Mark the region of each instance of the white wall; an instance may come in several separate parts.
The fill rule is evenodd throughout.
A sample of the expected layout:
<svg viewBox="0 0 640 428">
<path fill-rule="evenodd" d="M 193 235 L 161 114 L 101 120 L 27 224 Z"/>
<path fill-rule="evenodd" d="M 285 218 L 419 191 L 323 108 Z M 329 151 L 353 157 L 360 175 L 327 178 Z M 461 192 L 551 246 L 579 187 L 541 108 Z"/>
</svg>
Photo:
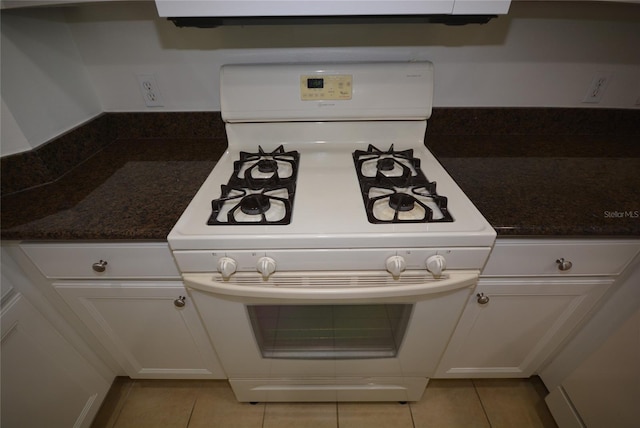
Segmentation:
<svg viewBox="0 0 640 428">
<path fill-rule="evenodd" d="M 0 119 L 1 117 L 0 129 L 1 133 L 0 135 L 1 149 L 2 155 L 16 153 L 32 149 L 29 142 L 22 132 L 13 115 L 2 98 L 1 104 Z"/>
<path fill-rule="evenodd" d="M 1 154 L 5 155 L 31 149 L 93 117 L 102 111 L 101 105 L 65 20 L 63 11 L 53 9 L 2 11 L 1 32 L 1 57 L 2 129 Z"/>
<path fill-rule="evenodd" d="M 100 3 L 54 9 L 2 12 L 2 99 L 21 132 L 3 133 L 2 154 L 33 147 L 103 111 L 188 111 L 219 110 L 218 70 L 221 64 L 232 62 L 429 59 L 434 62 L 436 71 L 435 106 L 521 106 L 637 108 L 640 87 L 640 4 L 577 2 L 513 2 L 509 14 L 484 25 L 453 27 L 436 24 L 424 24 L 232 26 L 212 29 L 178 28 L 166 20 L 158 18 L 153 1 Z M 165 107 L 145 107 L 135 74 L 155 74 Z M 596 71 L 611 73 L 611 78 L 602 101 L 597 105 L 581 103 Z"/>
<path fill-rule="evenodd" d="M 106 110 L 111 111 L 146 111 L 135 77 L 136 73 L 155 73 L 165 103 L 164 110 L 219 110 L 218 71 L 221 64 L 228 62 L 248 62 L 389 59 L 429 59 L 435 63 L 436 77 L 435 106 L 587 106 L 581 103 L 596 72 L 611 72 L 612 78 L 599 107 L 633 107 L 640 92 L 640 5 L 621 4 L 516 2 L 512 4 L 510 13 L 484 25 L 453 27 L 435 24 L 373 25 L 328 25 L 232 26 L 213 29 L 177 28 L 170 22 L 157 18 L 153 4 L 91 5 L 68 10 L 67 16 L 72 33 Z"/>
</svg>

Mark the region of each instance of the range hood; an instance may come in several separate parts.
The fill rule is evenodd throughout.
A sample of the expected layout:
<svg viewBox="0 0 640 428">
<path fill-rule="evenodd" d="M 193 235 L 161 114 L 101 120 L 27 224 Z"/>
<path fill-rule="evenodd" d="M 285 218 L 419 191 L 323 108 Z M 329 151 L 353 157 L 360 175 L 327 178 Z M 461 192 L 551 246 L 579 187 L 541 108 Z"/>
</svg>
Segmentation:
<svg viewBox="0 0 640 428">
<path fill-rule="evenodd" d="M 375 17 L 379 18 L 383 17 L 454 16 L 494 15 L 507 13 L 511 0 L 155 0 L 159 16 L 171 18 L 216 18 L 221 22 L 232 18 L 276 18 L 281 19 L 287 17 Z"/>
</svg>

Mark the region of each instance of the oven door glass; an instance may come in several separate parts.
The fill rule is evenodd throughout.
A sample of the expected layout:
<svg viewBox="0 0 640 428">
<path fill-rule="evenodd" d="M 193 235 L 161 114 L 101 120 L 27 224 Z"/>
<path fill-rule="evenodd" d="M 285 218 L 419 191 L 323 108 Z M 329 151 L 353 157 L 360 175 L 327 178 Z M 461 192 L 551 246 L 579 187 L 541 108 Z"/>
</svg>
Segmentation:
<svg viewBox="0 0 640 428">
<path fill-rule="evenodd" d="M 313 359 L 393 358 L 397 355 L 406 332 L 413 304 L 360 304 L 358 305 L 246 305 L 255 339 L 264 358 Z"/>
</svg>

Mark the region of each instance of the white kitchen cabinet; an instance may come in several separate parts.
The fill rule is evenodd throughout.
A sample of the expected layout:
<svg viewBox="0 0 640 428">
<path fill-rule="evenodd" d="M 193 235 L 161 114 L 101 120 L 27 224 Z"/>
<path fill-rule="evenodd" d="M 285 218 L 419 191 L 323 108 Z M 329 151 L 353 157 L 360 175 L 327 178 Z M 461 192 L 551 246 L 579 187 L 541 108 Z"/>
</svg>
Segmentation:
<svg viewBox="0 0 640 428">
<path fill-rule="evenodd" d="M 0 302 L 0 317 L 1 335 L 0 358 L 1 362 L 0 425 L 4 428 L 21 427 L 89 427 L 109 389 L 114 373 L 89 350 L 41 292 L 32 279 L 16 259 L 19 252 L 15 243 L 3 242 L 1 248 L 0 288 L 2 292 Z"/>
<path fill-rule="evenodd" d="M 3 306 L 0 321 L 2 331 L 1 356 L 1 417 L 0 424 L 3 428 L 22 427 L 49 427 L 54 428 L 89 427 L 111 384 L 100 375 L 20 293 L 14 293 Z"/>
<path fill-rule="evenodd" d="M 546 400 L 560 427 L 580 426 L 580 420 L 588 427 L 637 427 L 640 419 L 640 409 L 638 405 L 640 398 L 640 320 L 640 308 L 615 331 L 596 351 L 592 353 L 562 382 L 562 386 L 552 390 Z M 579 412 L 579 418 L 569 418 L 565 421 L 561 416 L 565 413 L 556 409 L 557 406 Z"/>
<path fill-rule="evenodd" d="M 527 377 L 533 375 L 576 328 L 615 281 L 617 275 L 625 269 L 640 249 L 640 241 L 584 240 L 498 240 L 483 272 L 476 290 L 467 305 L 436 371 L 436 378 L 513 377 Z M 561 266 L 560 260 L 572 263 Z"/>
<path fill-rule="evenodd" d="M 135 279 L 180 279 L 180 274 L 167 243 L 102 243 L 98 244 L 76 243 L 22 243 L 21 248 L 44 276 L 50 279 L 114 279 L 118 278 Z"/>
<path fill-rule="evenodd" d="M 498 279 L 481 279 L 474 294 L 469 301 L 437 370 L 436 377 L 449 378 L 490 377 L 530 377 L 550 353 L 582 318 L 612 283 L 610 279 L 580 280 Z"/>
<path fill-rule="evenodd" d="M 212 349 L 196 311 L 190 300 L 182 283 L 173 281 L 164 282 L 126 281 L 89 282 L 55 282 L 53 286 L 80 318 L 117 360 L 131 378 L 182 378 L 225 378 L 224 374 Z"/>
<path fill-rule="evenodd" d="M 75 243 L 71 244 L 25 243 L 20 247 L 50 282 L 57 293 L 118 363 L 125 373 L 132 378 L 173 379 L 221 379 L 226 377 L 194 307 L 181 281 L 177 268 L 166 243 Z"/>
<path fill-rule="evenodd" d="M 640 240 L 607 240 L 565 239 L 552 240 L 544 239 L 505 239 L 497 241 L 482 272 L 481 277 L 586 277 L 617 276 L 627 268 L 640 249 Z M 561 271 L 559 261 L 571 262 L 570 268 Z"/>
<path fill-rule="evenodd" d="M 640 260 L 638 256 L 634 267 L 628 270 L 619 281 L 595 314 L 585 325 L 538 374 L 551 393 L 544 399 L 560 428 L 581 427 L 637 427 L 640 417 L 640 353 Z"/>
</svg>

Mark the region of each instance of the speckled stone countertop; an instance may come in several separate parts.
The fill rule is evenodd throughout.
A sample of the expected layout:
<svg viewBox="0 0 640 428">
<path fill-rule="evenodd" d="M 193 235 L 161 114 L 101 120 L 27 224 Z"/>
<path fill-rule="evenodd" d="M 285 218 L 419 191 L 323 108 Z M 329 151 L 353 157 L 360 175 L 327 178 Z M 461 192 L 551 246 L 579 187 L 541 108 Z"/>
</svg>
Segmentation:
<svg viewBox="0 0 640 428">
<path fill-rule="evenodd" d="M 614 142 L 605 136 L 570 143 L 566 140 L 564 148 L 529 156 L 518 155 L 507 151 L 486 153 L 482 156 L 438 156 L 439 160 L 497 232 L 499 236 L 562 236 L 566 237 L 607 236 L 625 237 L 640 236 L 640 157 L 637 151 L 638 141 L 627 138 L 617 138 Z M 566 152 L 567 145 L 575 147 L 582 143 L 607 146 L 614 150 L 606 156 L 598 156 L 583 150 L 572 155 Z M 525 144 L 543 141 L 563 145 L 563 138 L 522 136 L 511 138 L 512 142 Z M 631 156 L 630 149 L 634 145 L 636 152 Z M 482 138 L 478 138 L 475 143 L 482 144 Z M 466 144 L 471 143 L 473 139 L 468 138 Z"/>
<path fill-rule="evenodd" d="M 501 236 L 552 237 L 640 237 L 640 110 L 524 109 L 435 109 L 425 142 L 460 186 Z M 7 240 L 165 240 L 167 235 L 226 147 L 223 126 L 218 113 L 123 113 L 103 115 L 90 123 L 29 153 L 2 158 L 1 238 Z"/>
<path fill-rule="evenodd" d="M 2 196 L 1 238 L 7 240 L 166 240 L 167 235 L 226 148 L 224 129 L 218 113 L 182 113 L 154 114 L 109 114 L 64 136 L 61 141 L 48 143 L 44 146 L 56 145 L 56 149 L 44 148 L 56 154 L 55 160 L 49 153 L 29 153 L 30 158 L 2 159 Z M 69 156 L 79 165 L 71 166 L 53 181 L 47 182 L 50 176 L 63 169 L 58 165 L 71 162 Z M 30 188 L 19 190 L 24 184 L 23 175 L 28 175 Z M 88 153 L 86 159 L 77 158 L 77 151 L 84 150 Z M 100 144 L 94 141 L 109 133 L 109 139 Z M 36 183 L 34 176 L 46 178 Z M 93 150 L 85 149 L 88 144 Z"/>
</svg>

